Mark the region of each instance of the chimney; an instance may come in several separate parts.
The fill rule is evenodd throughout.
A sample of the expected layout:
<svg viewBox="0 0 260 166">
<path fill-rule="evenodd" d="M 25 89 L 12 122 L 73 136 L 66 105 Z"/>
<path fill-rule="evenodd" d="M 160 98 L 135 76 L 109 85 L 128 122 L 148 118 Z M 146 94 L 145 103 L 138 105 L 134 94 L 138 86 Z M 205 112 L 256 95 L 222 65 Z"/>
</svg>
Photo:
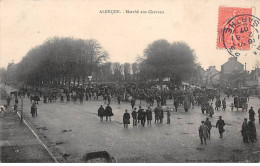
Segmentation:
<svg viewBox="0 0 260 166">
<path fill-rule="evenodd" d="M 237 57 L 232 57 L 234 56 L 231 57 L 227 60 L 231 61 L 232 60 L 237 61 Z"/>
</svg>

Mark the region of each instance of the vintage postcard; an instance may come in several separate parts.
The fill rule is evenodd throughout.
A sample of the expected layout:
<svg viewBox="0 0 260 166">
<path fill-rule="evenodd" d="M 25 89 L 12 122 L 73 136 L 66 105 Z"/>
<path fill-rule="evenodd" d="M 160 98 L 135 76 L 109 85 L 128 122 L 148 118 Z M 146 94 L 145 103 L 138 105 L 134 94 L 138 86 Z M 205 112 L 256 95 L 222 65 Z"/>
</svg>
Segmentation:
<svg viewBox="0 0 260 166">
<path fill-rule="evenodd" d="M 0 163 L 176 163 L 260 163 L 260 0 L 161 0 L 41 0 L 0 0 L 0 159 Z"/>
</svg>

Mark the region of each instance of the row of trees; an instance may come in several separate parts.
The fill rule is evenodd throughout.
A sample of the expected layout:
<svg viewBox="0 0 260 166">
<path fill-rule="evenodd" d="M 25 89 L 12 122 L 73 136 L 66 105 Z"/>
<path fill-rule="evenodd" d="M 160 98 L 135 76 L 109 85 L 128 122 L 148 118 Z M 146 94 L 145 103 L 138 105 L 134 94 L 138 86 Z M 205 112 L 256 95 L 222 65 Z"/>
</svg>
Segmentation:
<svg viewBox="0 0 260 166">
<path fill-rule="evenodd" d="M 27 84 L 39 85 L 62 84 L 70 85 L 71 83 L 86 84 L 89 76 L 93 76 L 94 81 L 145 81 L 159 78 L 160 82 L 164 77 L 169 77 L 176 84 L 183 80 L 187 80 L 192 78 L 198 78 L 199 65 L 195 63 L 196 57 L 193 50 L 184 42 L 178 42 L 170 43 L 165 40 L 158 40 L 148 45 L 144 52 L 144 56 L 137 59 L 137 62 L 131 64 L 127 63 L 121 64 L 117 62 L 112 63 L 107 61 L 109 59 L 109 55 L 96 40 L 92 39 L 88 40 L 69 38 L 59 38 L 55 37 L 49 39 L 42 44 L 31 49 L 22 60 L 22 61 L 17 64 L 11 63 L 8 65 L 7 70 L 3 69 L 0 70 L 1 79 L 7 82 L 14 81 L 24 82 Z"/>
<path fill-rule="evenodd" d="M 100 73 L 94 78 L 97 78 L 98 80 L 109 81 L 117 81 L 115 82 L 122 81 L 127 81 L 125 82 L 132 81 L 138 81 L 139 79 L 139 67 L 137 63 L 131 63 L 133 64 L 127 63 L 121 64 L 118 62 L 110 63 L 112 62 L 108 62 L 102 65 Z M 100 79 L 99 77 L 100 75 Z"/>
</svg>

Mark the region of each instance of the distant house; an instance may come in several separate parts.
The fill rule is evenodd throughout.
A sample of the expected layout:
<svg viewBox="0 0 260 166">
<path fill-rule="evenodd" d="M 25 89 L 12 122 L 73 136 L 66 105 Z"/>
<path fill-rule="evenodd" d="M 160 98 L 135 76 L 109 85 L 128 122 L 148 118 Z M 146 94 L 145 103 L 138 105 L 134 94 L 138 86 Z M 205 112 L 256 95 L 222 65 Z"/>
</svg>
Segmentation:
<svg viewBox="0 0 260 166">
<path fill-rule="evenodd" d="M 240 88 L 246 86 L 245 82 L 245 78 L 246 78 L 248 74 L 246 72 L 242 73 L 238 73 L 236 72 L 234 73 L 228 77 L 227 81 L 226 79 L 227 85 L 227 87 L 234 88 Z"/>
<path fill-rule="evenodd" d="M 256 69 L 251 71 L 251 72 L 246 79 L 246 85 L 250 87 L 260 88 L 260 68 L 256 68 Z"/>
<path fill-rule="evenodd" d="M 220 72 L 217 73 L 211 77 L 211 83 L 214 87 L 215 84 L 216 86 L 219 85 L 220 81 Z"/>
<path fill-rule="evenodd" d="M 254 80 L 258 81 L 258 85 L 260 88 L 260 68 L 256 68 L 254 74 Z"/>
<path fill-rule="evenodd" d="M 210 85 L 210 86 L 219 84 L 219 73 L 221 73 L 217 70 L 216 70 L 215 66 L 209 66 L 208 69 L 207 68 L 203 75 L 204 85 Z"/>
<path fill-rule="evenodd" d="M 238 88 L 245 86 L 245 83 L 246 79 L 245 79 L 248 75 L 248 73 L 244 71 L 244 65 L 241 63 L 237 61 L 237 57 L 230 57 L 227 62 L 222 65 L 221 64 L 220 81 L 220 85 L 221 87 Z"/>
<path fill-rule="evenodd" d="M 231 74 L 235 72 L 236 73 L 243 73 L 244 71 L 244 65 L 241 63 L 237 61 L 237 57 L 230 57 L 227 62 L 222 65 L 221 66 L 221 74 L 225 75 L 226 74 Z"/>
</svg>

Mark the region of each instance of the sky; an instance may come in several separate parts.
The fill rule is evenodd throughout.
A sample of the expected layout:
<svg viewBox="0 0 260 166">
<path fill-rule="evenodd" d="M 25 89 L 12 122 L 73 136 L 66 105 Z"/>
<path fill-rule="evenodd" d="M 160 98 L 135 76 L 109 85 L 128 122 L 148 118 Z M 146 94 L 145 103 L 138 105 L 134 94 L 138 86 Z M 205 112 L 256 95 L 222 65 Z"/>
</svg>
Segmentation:
<svg viewBox="0 0 260 166">
<path fill-rule="evenodd" d="M 216 1 L 206 0 L 163 0 L 159 1 L 151 0 L 88 0 L 57 0 L 53 1 L 47 0 L 0 0 L 0 67 L 6 67 L 13 59 L 16 64 L 22 59 L 31 48 L 41 44 L 49 38 L 57 36 L 60 37 L 71 37 L 85 39 L 96 39 L 110 55 L 110 61 L 123 63 L 127 62 L 132 63 L 136 61 L 137 56 L 142 56 L 145 48 L 154 41 L 160 39 L 165 39 L 170 42 L 181 41 L 185 42 L 196 52 L 197 60 L 205 70 L 208 66 L 215 66 L 219 71 L 221 65 L 227 61 L 230 56 L 226 50 L 216 48 L 217 37 L 218 11 L 219 6 L 254 8 L 254 15 L 260 18 L 260 0 L 231 0 L 227 2 L 223 0 Z M 256 62 L 260 62 L 260 55 L 248 55 L 245 57 L 241 55 L 238 59 L 242 64 L 247 63 L 247 70 L 254 69 Z M 163 11 L 165 14 L 141 14 L 140 11 L 149 11 L 147 10 L 159 11 Z M 121 13 L 101 13 L 100 10 L 120 10 Z M 125 12 L 125 10 L 137 10 L 140 12 L 130 14 Z"/>
</svg>

